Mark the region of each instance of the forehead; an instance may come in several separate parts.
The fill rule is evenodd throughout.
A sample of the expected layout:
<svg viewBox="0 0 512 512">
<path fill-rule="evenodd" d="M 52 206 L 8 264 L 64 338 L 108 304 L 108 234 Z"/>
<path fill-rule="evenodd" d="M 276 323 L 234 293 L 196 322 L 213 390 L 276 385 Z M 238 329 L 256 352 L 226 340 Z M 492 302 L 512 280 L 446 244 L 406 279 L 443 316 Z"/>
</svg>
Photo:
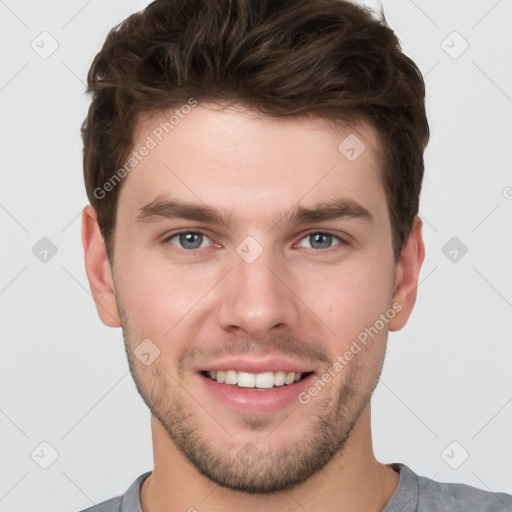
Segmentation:
<svg viewBox="0 0 512 512">
<path fill-rule="evenodd" d="M 385 210 L 385 199 L 380 177 L 378 136 L 371 126 L 363 122 L 351 126 L 335 124 L 321 118 L 287 117 L 273 117 L 235 107 L 223 108 L 215 105 L 199 104 L 193 108 L 161 112 L 141 119 L 134 134 L 133 151 L 138 154 L 136 163 L 129 172 L 119 198 L 120 208 L 132 210 L 134 214 L 143 206 L 164 195 L 233 210 L 240 209 L 240 215 L 263 215 L 278 207 L 285 208 L 300 204 L 308 205 L 342 196 L 363 203 L 366 208 L 378 214 Z"/>
</svg>

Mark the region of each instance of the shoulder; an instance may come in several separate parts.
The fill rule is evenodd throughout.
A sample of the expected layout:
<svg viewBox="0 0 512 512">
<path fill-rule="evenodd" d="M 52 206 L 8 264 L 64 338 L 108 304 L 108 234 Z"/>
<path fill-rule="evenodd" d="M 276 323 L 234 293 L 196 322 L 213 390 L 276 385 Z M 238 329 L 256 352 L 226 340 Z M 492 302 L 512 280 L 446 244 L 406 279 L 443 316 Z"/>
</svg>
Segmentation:
<svg viewBox="0 0 512 512">
<path fill-rule="evenodd" d="M 455 483 L 445 483 L 437 482 L 423 476 L 418 476 L 418 488 L 419 492 L 418 509 L 419 512 L 423 509 L 456 512 L 465 512 L 469 510 L 476 512 L 501 512 L 512 511 L 512 495 L 500 492 L 492 492 L 476 488 L 465 484 Z"/>
<path fill-rule="evenodd" d="M 439 482 L 417 474 L 404 464 L 394 462 L 391 467 L 400 473 L 400 483 L 384 512 L 393 512 L 397 511 L 406 512 L 432 512 L 512 512 L 512 495 L 501 492 L 491 492 L 464 484 Z"/>
<path fill-rule="evenodd" d="M 122 496 L 118 496 L 88 508 L 79 512 L 122 512 L 122 502 L 123 498 Z"/>
<path fill-rule="evenodd" d="M 118 496 L 88 508 L 80 511 L 81 512 L 141 512 L 140 495 L 140 489 L 144 480 L 153 472 L 149 471 L 139 476 L 130 486 L 124 495 Z"/>
</svg>

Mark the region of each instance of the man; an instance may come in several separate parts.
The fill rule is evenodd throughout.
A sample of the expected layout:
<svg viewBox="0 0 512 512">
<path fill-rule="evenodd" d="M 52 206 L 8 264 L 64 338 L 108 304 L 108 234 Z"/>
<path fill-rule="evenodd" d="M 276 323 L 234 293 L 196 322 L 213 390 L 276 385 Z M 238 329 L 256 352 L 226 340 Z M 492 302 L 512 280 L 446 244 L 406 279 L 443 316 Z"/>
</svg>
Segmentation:
<svg viewBox="0 0 512 512">
<path fill-rule="evenodd" d="M 388 333 L 403 328 L 414 306 L 424 247 L 418 208 L 424 167 L 422 155 L 430 134 L 424 108 L 424 82 L 415 64 L 401 52 L 397 38 L 387 25 L 359 7 L 341 0 L 158 0 L 111 31 L 87 78 L 93 101 L 83 127 L 85 183 L 91 204 L 84 209 L 82 231 L 87 273 L 99 314 L 105 325 L 123 328 L 127 358 L 138 390 L 151 412 L 155 470 L 141 475 L 124 495 L 87 510 L 123 512 L 249 510 L 365 511 L 512 510 L 512 496 L 457 484 L 441 484 L 420 476 L 401 463 L 378 463 L 372 451 L 370 401 L 383 365 Z"/>
</svg>

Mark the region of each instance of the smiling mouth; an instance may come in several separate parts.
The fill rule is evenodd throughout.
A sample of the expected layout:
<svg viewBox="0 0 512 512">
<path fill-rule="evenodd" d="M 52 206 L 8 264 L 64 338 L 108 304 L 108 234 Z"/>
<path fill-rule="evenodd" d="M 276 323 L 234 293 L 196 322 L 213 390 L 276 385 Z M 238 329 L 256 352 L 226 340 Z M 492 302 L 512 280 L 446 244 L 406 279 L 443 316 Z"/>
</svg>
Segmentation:
<svg viewBox="0 0 512 512">
<path fill-rule="evenodd" d="M 308 372 L 304 373 L 279 371 L 275 372 L 252 373 L 233 370 L 228 370 L 224 371 L 204 371 L 200 373 L 204 376 L 219 383 L 230 385 L 237 388 L 253 389 L 258 390 L 268 390 L 283 386 L 290 386 L 302 380 L 314 372 Z"/>
</svg>

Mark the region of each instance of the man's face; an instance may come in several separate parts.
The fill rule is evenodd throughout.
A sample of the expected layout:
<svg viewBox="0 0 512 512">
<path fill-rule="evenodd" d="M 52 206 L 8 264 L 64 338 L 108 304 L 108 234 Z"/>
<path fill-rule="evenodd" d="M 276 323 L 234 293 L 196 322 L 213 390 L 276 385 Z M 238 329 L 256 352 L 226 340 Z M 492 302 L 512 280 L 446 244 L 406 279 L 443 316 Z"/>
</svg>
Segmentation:
<svg viewBox="0 0 512 512">
<path fill-rule="evenodd" d="M 180 451 L 206 476 L 219 484 L 247 492 L 271 492 L 293 487 L 326 465 L 340 451 L 369 400 L 382 368 L 389 324 L 377 321 L 392 308 L 395 270 L 386 200 L 378 174 L 377 137 L 368 125 L 335 129 L 325 121 L 257 116 L 240 110 L 215 110 L 199 104 L 160 142 L 153 132 L 164 116 L 147 117 L 138 127 L 134 149 L 142 147 L 150 136 L 156 144 L 127 177 L 119 196 L 114 253 L 113 278 L 131 371 L 142 397 Z M 373 326 L 374 330 L 351 360 L 332 368 L 365 330 Z M 296 214 L 298 209 L 316 210 L 329 204 L 323 215 Z M 147 366 L 136 355 L 143 340 L 146 363 L 159 355 Z M 209 373 L 228 380 L 239 384 L 215 382 Z M 194 208 L 218 212 L 216 218 Z M 354 146 L 354 134 L 366 147 Z"/>
</svg>

